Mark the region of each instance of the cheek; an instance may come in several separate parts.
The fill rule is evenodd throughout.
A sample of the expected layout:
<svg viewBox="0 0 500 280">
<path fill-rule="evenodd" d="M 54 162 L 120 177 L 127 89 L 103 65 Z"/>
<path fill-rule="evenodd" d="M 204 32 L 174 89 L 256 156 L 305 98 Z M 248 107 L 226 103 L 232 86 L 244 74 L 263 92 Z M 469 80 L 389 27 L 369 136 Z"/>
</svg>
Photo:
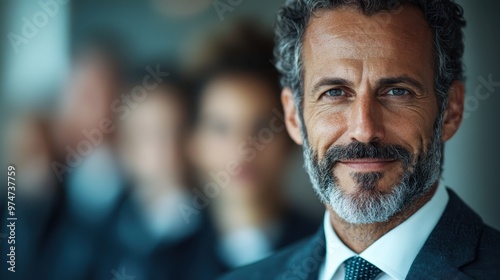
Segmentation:
<svg viewBox="0 0 500 280">
<path fill-rule="evenodd" d="M 434 134 L 435 114 L 432 112 L 428 112 L 412 110 L 408 110 L 404 113 L 389 115 L 386 119 L 385 124 L 387 139 L 387 143 L 400 145 L 409 150 L 412 154 L 416 154 L 426 149 L 426 146 L 432 141 Z"/>
<path fill-rule="evenodd" d="M 216 171 L 224 170 L 226 164 L 234 158 L 235 153 L 236 149 L 234 147 L 233 141 L 224 137 L 220 137 L 212 135 L 204 135 L 199 143 L 199 154 L 195 156 L 194 160 L 200 163 L 203 172 Z"/>
<path fill-rule="evenodd" d="M 131 160 L 136 169 L 142 174 L 146 174 L 157 176 L 163 173 L 175 173 L 177 167 L 174 163 L 175 161 L 179 161 L 178 153 L 168 148 L 168 145 L 163 145 L 152 139 L 147 139 L 150 141 L 144 141 L 139 145 L 133 149 L 132 158 Z"/>
<path fill-rule="evenodd" d="M 322 158 L 328 149 L 339 141 L 346 130 L 346 119 L 343 113 L 333 112 L 330 110 L 326 109 L 324 110 L 316 110 L 310 113 L 309 118 L 305 117 L 309 144 L 314 151 L 317 152 L 319 157 Z M 305 110 L 303 114 L 307 114 Z"/>
</svg>

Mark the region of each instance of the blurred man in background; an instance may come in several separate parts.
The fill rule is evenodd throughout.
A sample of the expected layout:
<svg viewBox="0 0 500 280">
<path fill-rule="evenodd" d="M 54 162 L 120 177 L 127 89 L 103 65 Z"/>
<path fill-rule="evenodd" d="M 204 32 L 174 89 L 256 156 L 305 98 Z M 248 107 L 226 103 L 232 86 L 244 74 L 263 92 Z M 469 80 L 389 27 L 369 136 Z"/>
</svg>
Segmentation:
<svg viewBox="0 0 500 280">
<path fill-rule="evenodd" d="M 99 222 L 112 210 L 114 203 L 120 194 L 121 176 L 117 167 L 114 124 L 116 114 L 113 109 L 113 105 L 119 97 L 124 85 L 123 75 L 125 58 L 116 49 L 120 43 L 111 35 L 103 34 L 94 34 L 84 41 L 78 43 L 75 49 L 72 75 L 62 97 L 57 119 L 56 135 L 58 143 L 60 162 L 63 166 L 53 167 L 59 178 L 65 182 L 70 207 L 79 218 L 89 223 Z"/>
<path fill-rule="evenodd" d="M 105 230 L 114 210 L 123 194 L 123 179 L 117 163 L 113 124 L 115 117 L 112 106 L 113 102 L 118 98 L 123 86 L 123 59 L 115 48 L 118 41 L 111 36 L 93 35 L 76 44 L 73 61 L 71 76 L 63 92 L 55 120 L 54 128 L 56 153 L 56 159 L 51 165 L 54 173 L 62 186 L 62 198 L 57 203 L 58 207 L 47 229 L 46 237 L 41 247 L 39 266 L 41 273 L 52 279 L 85 279 L 88 275 L 95 254 L 98 249 L 96 241 Z"/>
</svg>

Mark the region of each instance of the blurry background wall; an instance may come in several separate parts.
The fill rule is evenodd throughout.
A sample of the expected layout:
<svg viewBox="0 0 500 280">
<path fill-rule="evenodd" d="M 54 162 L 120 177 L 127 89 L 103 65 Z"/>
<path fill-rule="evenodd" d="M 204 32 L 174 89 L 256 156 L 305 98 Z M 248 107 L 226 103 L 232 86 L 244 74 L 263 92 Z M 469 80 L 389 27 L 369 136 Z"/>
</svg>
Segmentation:
<svg viewBox="0 0 500 280">
<path fill-rule="evenodd" d="M 194 0 L 102 1 L 87 1 L 71 1 L 67 4 L 58 4 L 58 11 L 49 16 L 47 22 L 25 43 L 19 44 L 17 53 L 8 38 L 9 31 L 21 35 L 25 17 L 31 21 L 37 12 L 43 10 L 36 1 L 1 1 L 0 6 L 2 41 L 0 46 L 2 110 L 5 121 L 5 108 L 30 107 L 34 105 L 49 104 L 57 97 L 56 93 L 67 72 L 71 44 L 87 33 L 97 30 L 110 30 L 117 33 L 123 41 L 124 48 L 131 54 L 129 58 L 133 64 L 159 57 L 170 58 L 187 57 L 200 32 L 213 25 L 225 25 L 237 18 L 252 16 L 260 24 L 272 28 L 276 11 L 283 1 L 253 0 L 232 1 L 241 3 L 219 14 L 215 6 L 219 3 L 227 3 L 231 1 Z M 500 101 L 500 78 L 500 55 L 497 50 L 500 45 L 500 2 L 494 0 L 476 1 L 459 0 L 464 8 L 468 26 L 466 30 L 466 52 L 465 56 L 467 87 L 466 117 L 459 132 L 446 146 L 445 164 L 443 177 L 446 184 L 452 188 L 490 224 L 500 230 L 500 202 L 500 191 L 495 173 L 499 170 L 500 149 L 496 146 L 499 138 Z M 315 218 L 322 214 L 322 209 L 310 188 L 307 176 L 301 168 L 301 157 L 298 151 L 290 168 L 289 185 L 293 199 L 299 207 Z"/>
<path fill-rule="evenodd" d="M 500 55 L 498 51 L 500 46 L 500 18 L 497 13 L 500 9 L 500 2 L 492 0 L 482 1 L 458 0 L 464 9 L 468 25 L 465 32 L 465 62 L 467 79 L 466 86 L 466 94 L 465 117 L 462 126 L 456 136 L 447 144 L 445 153 L 444 180 L 447 185 L 451 187 L 474 209 L 478 212 L 485 221 L 498 229 L 500 228 L 500 186 L 496 176 L 500 169 L 498 161 L 500 157 L 499 139 L 500 135 Z"/>
</svg>

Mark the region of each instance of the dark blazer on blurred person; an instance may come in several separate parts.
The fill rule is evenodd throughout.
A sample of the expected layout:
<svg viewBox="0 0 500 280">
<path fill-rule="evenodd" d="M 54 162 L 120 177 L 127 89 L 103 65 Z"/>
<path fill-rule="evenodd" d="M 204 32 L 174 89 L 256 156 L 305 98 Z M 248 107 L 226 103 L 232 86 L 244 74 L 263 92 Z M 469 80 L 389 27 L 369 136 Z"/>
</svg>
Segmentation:
<svg viewBox="0 0 500 280">
<path fill-rule="evenodd" d="M 115 274 L 123 276 L 152 280 L 161 279 L 213 279 L 228 269 L 217 259 L 215 245 L 216 233 L 211 225 L 206 213 L 201 212 L 192 223 L 193 227 L 186 228 L 188 231 L 173 239 L 163 237 L 159 238 L 152 235 L 129 193 L 127 197 L 121 204 L 110 222 L 109 228 L 99 240 L 99 247 L 103 249 L 95 257 L 94 266 L 91 271 L 92 279 L 99 279 L 104 276 L 111 278 Z"/>
</svg>

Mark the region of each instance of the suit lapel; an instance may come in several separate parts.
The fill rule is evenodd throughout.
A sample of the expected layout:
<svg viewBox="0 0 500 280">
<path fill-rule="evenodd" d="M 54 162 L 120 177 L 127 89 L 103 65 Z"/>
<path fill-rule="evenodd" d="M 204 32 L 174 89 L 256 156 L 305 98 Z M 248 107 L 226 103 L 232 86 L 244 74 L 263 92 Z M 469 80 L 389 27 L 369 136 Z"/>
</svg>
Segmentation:
<svg viewBox="0 0 500 280">
<path fill-rule="evenodd" d="M 406 279 L 422 279 L 423 276 L 427 279 L 472 279 L 459 270 L 460 267 L 474 260 L 483 225 L 481 218 L 462 202 L 454 192 L 448 189 L 450 199 L 443 215 L 429 237 L 413 263 L 408 274 Z"/>
<path fill-rule="evenodd" d="M 472 279 L 458 269 L 462 266 L 475 260 L 476 250 L 483 227 L 483 223 L 480 217 L 461 201 L 455 193 L 448 189 L 450 200 L 441 218 L 417 256 L 412 265 L 406 279 Z M 322 225 L 317 233 L 289 258 L 284 270 L 278 278 L 283 280 L 287 279 L 316 280 L 325 257 L 326 249 L 326 242 Z"/>
<path fill-rule="evenodd" d="M 315 235 L 300 249 L 290 257 L 285 269 L 278 279 L 287 280 L 297 279 L 304 280 L 317 280 L 319 271 L 324 260 L 326 251 L 325 239 L 323 227 L 322 225 Z"/>
</svg>

